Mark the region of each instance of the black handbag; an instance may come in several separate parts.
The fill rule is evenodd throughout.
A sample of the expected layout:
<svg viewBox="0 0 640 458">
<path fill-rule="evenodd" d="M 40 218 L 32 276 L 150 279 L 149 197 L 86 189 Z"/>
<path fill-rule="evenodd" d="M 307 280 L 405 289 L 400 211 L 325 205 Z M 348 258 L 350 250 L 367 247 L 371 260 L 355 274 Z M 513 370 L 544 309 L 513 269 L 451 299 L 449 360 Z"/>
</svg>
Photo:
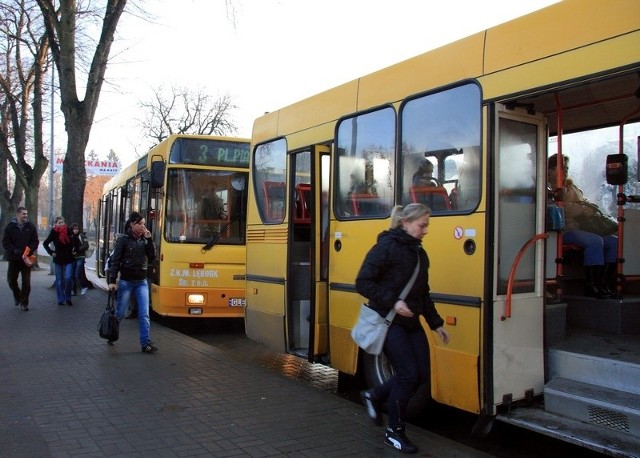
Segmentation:
<svg viewBox="0 0 640 458">
<path fill-rule="evenodd" d="M 579 218 L 578 223 L 581 230 L 593 233 L 602 236 L 615 234 L 618 230 L 618 224 L 616 220 L 602 211 L 598 206 L 589 202 L 582 202 L 583 205 L 592 209 L 592 215 L 588 216 L 584 215 Z"/>
<path fill-rule="evenodd" d="M 97 327 L 100 337 L 106 339 L 111 342 L 117 341 L 119 337 L 119 322 L 115 315 L 115 308 L 114 304 L 115 300 L 115 294 L 109 291 L 107 305 L 101 317 Z"/>
</svg>

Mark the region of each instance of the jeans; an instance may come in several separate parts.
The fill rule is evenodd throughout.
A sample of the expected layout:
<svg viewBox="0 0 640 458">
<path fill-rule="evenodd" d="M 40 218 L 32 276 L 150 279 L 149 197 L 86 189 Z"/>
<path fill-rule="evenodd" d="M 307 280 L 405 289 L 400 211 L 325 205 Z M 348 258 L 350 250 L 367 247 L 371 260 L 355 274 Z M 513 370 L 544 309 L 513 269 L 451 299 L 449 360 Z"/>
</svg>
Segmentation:
<svg viewBox="0 0 640 458">
<path fill-rule="evenodd" d="M 150 336 L 149 294 L 148 280 L 130 281 L 120 279 L 118 284 L 117 295 L 117 305 L 116 316 L 120 322 L 123 318 L 131 300 L 132 294 L 135 299 L 137 304 L 137 310 L 139 326 L 140 344 L 142 348 L 151 341 Z"/>
<path fill-rule="evenodd" d="M 584 255 L 583 266 L 601 266 L 607 263 L 615 263 L 617 260 L 617 236 L 612 235 L 602 236 L 588 232 L 579 230 L 569 230 L 563 233 L 563 243 L 577 245 L 584 248 Z"/>
<path fill-rule="evenodd" d="M 374 398 L 380 401 L 388 403 L 389 426 L 403 426 L 406 409 L 410 399 L 420 385 L 430 382 L 430 359 L 428 342 L 423 328 L 419 324 L 410 330 L 398 324 L 392 324 L 389 328 L 384 346 L 384 353 L 388 358 L 395 372 L 393 376 L 383 384 L 376 387 L 372 394 Z"/>
<path fill-rule="evenodd" d="M 54 263 L 54 267 L 56 282 L 56 291 L 57 299 L 59 303 L 67 301 L 71 302 L 71 292 L 73 284 L 73 272 L 74 262 L 64 264 L 60 264 Z"/>
<path fill-rule="evenodd" d="M 85 281 L 85 272 L 84 274 L 85 258 L 83 257 L 81 258 L 76 258 L 74 262 L 74 284 L 73 291 L 77 292 L 79 288 L 80 289 L 86 286 Z"/>
<path fill-rule="evenodd" d="M 19 261 L 8 261 L 7 280 L 9 287 L 12 291 L 16 305 L 23 304 L 28 305 L 31 287 L 30 283 L 31 267 L 26 266 L 25 262 Z M 21 273 L 22 277 L 21 288 L 18 284 L 18 277 Z"/>
</svg>

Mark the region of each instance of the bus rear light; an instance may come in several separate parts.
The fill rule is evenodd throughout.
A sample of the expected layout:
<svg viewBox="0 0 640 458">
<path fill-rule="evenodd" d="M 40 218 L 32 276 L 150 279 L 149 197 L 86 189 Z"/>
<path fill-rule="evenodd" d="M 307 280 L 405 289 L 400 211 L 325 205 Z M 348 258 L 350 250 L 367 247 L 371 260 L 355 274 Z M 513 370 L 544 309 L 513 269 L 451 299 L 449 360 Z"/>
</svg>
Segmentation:
<svg viewBox="0 0 640 458">
<path fill-rule="evenodd" d="M 204 268 L 204 263 L 190 263 L 189 266 L 192 269 L 200 269 Z"/>
<path fill-rule="evenodd" d="M 202 294 L 191 293 L 187 294 L 187 304 L 190 305 L 204 305 L 205 303 L 205 295 L 203 294 Z"/>
</svg>

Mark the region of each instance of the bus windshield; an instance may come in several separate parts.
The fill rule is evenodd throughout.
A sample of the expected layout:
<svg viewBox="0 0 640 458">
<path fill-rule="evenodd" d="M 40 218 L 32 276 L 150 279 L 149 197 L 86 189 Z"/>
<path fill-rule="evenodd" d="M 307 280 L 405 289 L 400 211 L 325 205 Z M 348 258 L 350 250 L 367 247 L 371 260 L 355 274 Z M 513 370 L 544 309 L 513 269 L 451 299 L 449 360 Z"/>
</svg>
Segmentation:
<svg viewBox="0 0 640 458">
<path fill-rule="evenodd" d="M 166 213 L 164 224 L 164 237 L 167 242 L 180 243 L 206 243 L 214 237 L 218 239 L 217 244 L 245 244 L 245 235 L 246 187 L 249 172 L 235 172 L 223 170 L 181 169 L 168 170 Z"/>
</svg>

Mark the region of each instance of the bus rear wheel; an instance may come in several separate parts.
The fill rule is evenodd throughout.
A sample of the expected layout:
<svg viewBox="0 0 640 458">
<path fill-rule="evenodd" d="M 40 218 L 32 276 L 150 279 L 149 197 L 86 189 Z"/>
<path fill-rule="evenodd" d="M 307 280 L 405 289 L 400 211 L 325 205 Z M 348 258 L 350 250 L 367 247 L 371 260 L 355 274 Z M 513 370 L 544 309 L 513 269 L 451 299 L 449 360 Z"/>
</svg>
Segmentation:
<svg viewBox="0 0 640 458">
<path fill-rule="evenodd" d="M 365 379 L 369 389 L 382 384 L 388 380 L 393 376 L 394 372 L 389 361 L 383 352 L 377 356 L 362 352 L 362 368 Z M 429 382 L 420 386 L 410 400 L 407 408 L 406 415 L 407 419 L 415 418 L 424 411 L 431 399 Z"/>
</svg>

